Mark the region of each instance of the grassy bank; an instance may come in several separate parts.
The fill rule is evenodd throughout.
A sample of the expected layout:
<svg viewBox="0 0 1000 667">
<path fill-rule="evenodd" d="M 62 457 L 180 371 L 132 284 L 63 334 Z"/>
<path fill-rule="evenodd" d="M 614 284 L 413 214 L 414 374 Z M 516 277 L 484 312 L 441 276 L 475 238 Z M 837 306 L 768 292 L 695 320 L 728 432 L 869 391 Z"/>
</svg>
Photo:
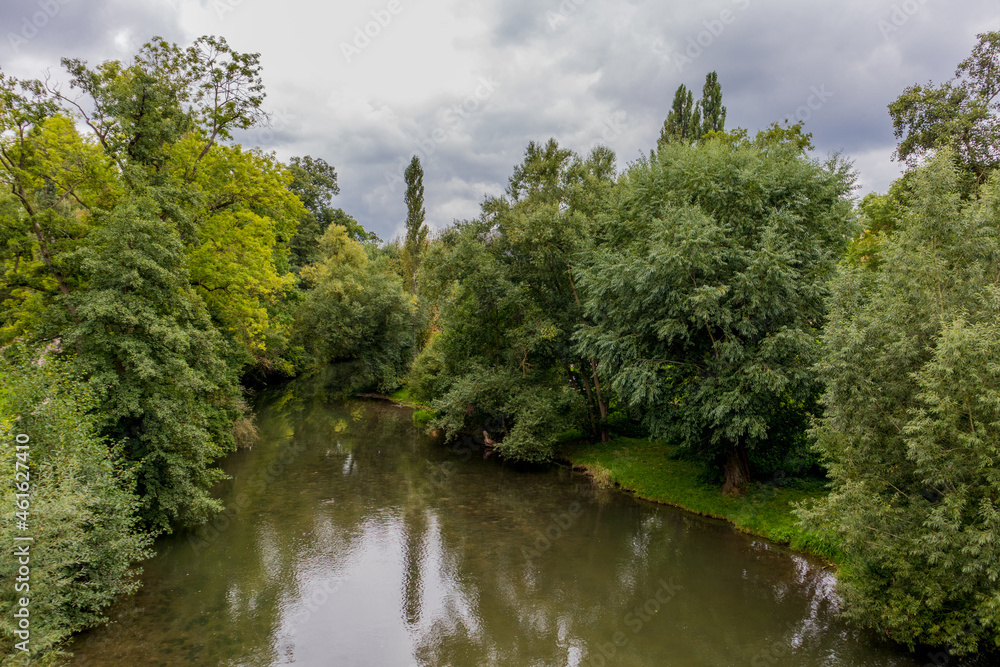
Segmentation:
<svg viewBox="0 0 1000 667">
<path fill-rule="evenodd" d="M 720 485 L 705 483 L 703 466 L 695 462 L 672 458 L 677 448 L 650 440 L 617 436 L 609 443 L 576 445 L 564 451 L 564 457 L 573 465 L 587 471 L 600 483 L 618 486 L 640 498 L 681 508 L 694 513 L 727 520 L 743 531 L 785 544 L 796 550 L 807 552 L 837 561 L 836 548 L 825 536 L 809 532 L 798 526 L 792 511 L 794 504 L 821 497 L 827 492 L 819 482 L 779 488 L 768 485 L 757 485 L 742 498 L 722 496 Z"/>
</svg>

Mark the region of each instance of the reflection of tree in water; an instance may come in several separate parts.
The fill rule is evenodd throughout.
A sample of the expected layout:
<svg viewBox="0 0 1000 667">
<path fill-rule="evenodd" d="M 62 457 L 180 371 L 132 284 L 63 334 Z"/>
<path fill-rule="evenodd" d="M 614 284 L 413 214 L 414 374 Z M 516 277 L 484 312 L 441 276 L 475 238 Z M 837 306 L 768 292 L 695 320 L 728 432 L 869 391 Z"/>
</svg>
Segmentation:
<svg viewBox="0 0 1000 667">
<path fill-rule="evenodd" d="M 266 665 L 293 661 L 307 643 L 351 642 L 334 626 L 323 636 L 303 635 L 301 615 L 313 599 L 330 597 L 350 614 L 357 601 L 338 585 L 353 576 L 350 564 L 380 548 L 397 561 L 396 612 L 413 657 L 420 665 L 567 665 L 592 656 L 620 630 L 628 639 L 609 665 L 729 664 L 749 661 L 763 649 L 784 644 L 812 650 L 809 655 L 850 655 L 858 636 L 829 632 L 828 574 L 761 542 L 752 543 L 726 526 L 633 502 L 617 493 L 597 490 L 570 471 L 521 473 L 474 454 L 467 459 L 424 437 L 412 424 L 409 411 L 383 402 L 343 401 L 343 369 L 336 369 L 268 391 L 260 400 L 260 443 L 227 459 L 224 467 L 233 477 L 216 489 L 231 513 L 214 536 L 179 535 L 160 543 L 162 556 L 148 565 L 147 587 L 113 617 L 120 623 L 101 632 L 100 664 L 127 664 L 155 651 L 160 664 Z M 655 596 L 663 580 L 684 587 L 636 630 L 634 610 Z M 906 664 L 879 659 L 871 664 Z"/>
<path fill-rule="evenodd" d="M 322 404 L 296 414 L 296 436 L 316 445 L 338 433 L 329 471 L 311 463 L 304 469 L 336 479 L 337 512 L 327 515 L 333 529 L 354 538 L 374 508 L 390 509 L 400 529 L 401 585 L 398 610 L 414 641 L 414 656 L 422 664 L 565 664 L 573 655 L 585 657 L 620 630 L 630 641 L 615 657 L 615 664 L 673 664 L 686 653 L 683 644 L 709 627 L 706 640 L 688 650 L 694 662 L 713 656 L 721 665 L 733 658 L 733 648 L 747 645 L 754 638 L 800 645 L 818 640 L 829 620 L 828 595 L 818 591 L 814 578 L 829 576 L 816 568 L 792 575 L 787 554 L 747 549 L 747 540 L 724 526 L 714 528 L 722 537 L 711 544 L 730 553 L 704 553 L 703 544 L 689 534 L 706 530 L 702 522 L 682 514 L 631 507 L 635 520 L 622 520 L 622 502 L 585 484 L 576 487 L 551 475 L 523 475 L 474 456 L 467 462 L 443 448 L 423 449 L 424 440 L 409 424 L 408 413 L 388 404 L 370 403 L 333 408 Z M 767 613 L 736 620 L 733 613 L 804 599 L 813 607 L 793 611 L 789 617 L 800 629 L 789 634 Z M 656 594 L 662 578 L 685 589 L 640 626 L 634 612 Z M 728 565 L 745 561 L 764 562 L 761 572 L 777 569 L 785 575 L 758 576 Z M 564 529 L 551 515 L 566 515 L 575 502 L 582 513 Z M 679 637 L 670 655 L 652 659 L 668 645 L 663 635 Z M 720 562 L 720 571 L 706 577 L 706 560 Z M 604 521 L 604 506 L 617 502 L 616 511 Z M 555 539 L 540 542 L 548 530 Z"/>
</svg>

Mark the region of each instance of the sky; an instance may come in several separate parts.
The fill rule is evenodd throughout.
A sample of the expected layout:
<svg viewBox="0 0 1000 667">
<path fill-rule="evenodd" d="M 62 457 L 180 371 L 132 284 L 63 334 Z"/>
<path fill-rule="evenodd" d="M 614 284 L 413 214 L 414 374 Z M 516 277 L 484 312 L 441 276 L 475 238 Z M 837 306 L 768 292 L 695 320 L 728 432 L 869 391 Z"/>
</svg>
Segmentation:
<svg viewBox="0 0 1000 667">
<path fill-rule="evenodd" d="M 821 161 L 838 152 L 854 162 L 861 194 L 886 190 L 902 169 L 892 158 L 896 142 L 886 107 L 910 85 L 947 81 L 975 44 L 977 33 L 1000 29 L 1000 4 L 993 0 L 715 0 L 707 2 L 672 0 L 358 0 L 350 2 L 298 0 L 6 0 L 0 6 L 0 69 L 13 77 L 66 79 L 58 63 L 62 56 L 90 61 L 127 60 L 150 38 L 158 35 L 185 47 L 200 35 L 221 35 L 239 52 L 259 52 L 271 125 L 247 130 L 237 141 L 272 151 L 283 161 L 300 154 L 324 159 L 337 169 L 341 193 L 334 202 L 385 240 L 403 233 L 405 216 L 403 170 L 413 154 L 422 158 L 428 223 L 436 229 L 478 215 L 484 196 L 500 194 L 529 142 L 552 139 L 582 155 L 601 143 L 615 150 L 621 170 L 653 149 L 677 87 L 683 83 L 700 94 L 706 73 L 717 70 L 728 112 L 727 128 L 742 127 L 754 132 L 782 119 L 803 120 Z"/>
</svg>

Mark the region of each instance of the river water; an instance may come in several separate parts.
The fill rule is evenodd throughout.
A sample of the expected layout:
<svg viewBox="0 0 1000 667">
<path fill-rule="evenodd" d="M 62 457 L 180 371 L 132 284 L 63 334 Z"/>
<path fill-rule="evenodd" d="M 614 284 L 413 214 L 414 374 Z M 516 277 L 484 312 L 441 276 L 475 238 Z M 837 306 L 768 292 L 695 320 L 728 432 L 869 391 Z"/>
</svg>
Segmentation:
<svg viewBox="0 0 1000 667">
<path fill-rule="evenodd" d="M 228 509 L 206 529 L 159 539 L 156 557 L 145 564 L 141 591 L 111 608 L 111 623 L 77 638 L 73 665 L 180 666 L 526 666 L 619 667 L 822 665 L 878 666 L 944 664 L 941 656 L 908 655 L 838 621 L 832 574 L 820 562 L 737 532 L 727 524 L 640 501 L 615 491 L 595 489 L 584 476 L 564 469 L 524 471 L 487 459 L 465 445 L 449 449 L 413 427 L 411 411 L 385 402 L 343 399 L 344 379 L 332 372 L 272 390 L 259 402 L 260 443 L 227 458 L 223 466 L 231 478 L 217 491 Z"/>
</svg>

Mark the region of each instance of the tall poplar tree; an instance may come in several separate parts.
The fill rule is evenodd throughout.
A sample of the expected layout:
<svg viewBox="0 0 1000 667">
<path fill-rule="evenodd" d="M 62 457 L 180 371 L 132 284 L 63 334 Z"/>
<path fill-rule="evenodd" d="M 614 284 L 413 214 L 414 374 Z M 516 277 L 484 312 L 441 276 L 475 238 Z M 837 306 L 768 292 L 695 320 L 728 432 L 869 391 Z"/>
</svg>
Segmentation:
<svg viewBox="0 0 1000 667">
<path fill-rule="evenodd" d="M 700 136 L 715 131 L 720 132 L 724 131 L 727 111 L 726 107 L 722 105 L 722 94 L 717 73 L 713 71 L 707 75 L 703 89 L 702 98 L 699 104 L 702 118 L 700 132 Z"/>
<path fill-rule="evenodd" d="M 424 223 L 425 219 L 423 171 L 418 157 L 414 155 L 404 174 L 406 185 L 405 201 L 407 206 L 407 214 L 406 225 L 407 233 L 403 251 L 404 275 L 404 282 L 408 291 L 415 294 L 417 290 L 417 273 L 422 255 L 427 243 L 428 229 Z"/>
<path fill-rule="evenodd" d="M 659 145 L 676 141 L 689 141 L 701 139 L 705 134 L 714 131 L 724 131 L 727 109 L 722 104 L 722 93 L 717 74 L 714 70 L 706 76 L 701 99 L 696 103 L 691 92 L 683 83 L 677 88 L 671 110 L 661 130 Z"/>
</svg>

